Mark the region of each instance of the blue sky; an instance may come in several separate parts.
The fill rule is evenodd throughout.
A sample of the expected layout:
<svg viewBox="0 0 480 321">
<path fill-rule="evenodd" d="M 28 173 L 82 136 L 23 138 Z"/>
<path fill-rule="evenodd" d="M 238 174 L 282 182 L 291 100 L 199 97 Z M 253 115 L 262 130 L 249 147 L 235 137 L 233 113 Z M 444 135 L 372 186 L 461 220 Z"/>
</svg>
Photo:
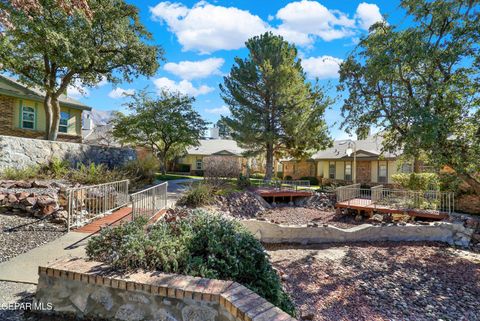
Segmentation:
<svg viewBox="0 0 480 321">
<path fill-rule="evenodd" d="M 241 0 L 200 2 L 196 1 L 167 2 L 157 1 L 128 1 L 139 7 L 141 19 L 153 36 L 154 42 L 164 48 L 166 61 L 162 63 L 156 75 L 148 79 L 144 77 L 139 78 L 130 83 L 123 83 L 114 87 L 110 84 L 102 83 L 95 88 L 84 89 L 84 95 L 80 94 L 76 88 L 69 88 L 69 95 L 99 110 L 123 110 L 122 104 L 126 101 L 121 94 L 125 91 L 130 92 L 148 87 L 153 92 L 161 88 L 177 90 L 196 97 L 195 108 L 207 121 L 214 122 L 228 111 L 220 97 L 218 85 L 222 82 L 222 77 L 230 70 L 235 56 L 246 57 L 248 53 L 243 44 L 250 37 L 268 30 L 281 35 L 298 47 L 303 66 L 310 79 L 319 78 L 322 84 L 330 84 L 331 96 L 336 96 L 335 88 L 337 76 L 338 65 L 353 49 L 359 38 L 367 33 L 368 26 L 385 16 L 388 22 L 395 24 L 402 21 L 403 14 L 398 1 L 264 1 L 249 1 Z M 339 113 L 341 99 L 327 112 L 326 117 L 332 136 L 336 138 L 343 138 L 347 135 L 338 129 L 338 123 L 342 120 Z"/>
</svg>

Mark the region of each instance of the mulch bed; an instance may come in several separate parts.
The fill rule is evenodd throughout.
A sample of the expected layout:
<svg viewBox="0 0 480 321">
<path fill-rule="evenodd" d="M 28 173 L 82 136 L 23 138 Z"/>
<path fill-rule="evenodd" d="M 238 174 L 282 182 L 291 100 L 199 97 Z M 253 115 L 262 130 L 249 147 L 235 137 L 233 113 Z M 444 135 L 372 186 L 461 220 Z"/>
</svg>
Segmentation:
<svg viewBox="0 0 480 321">
<path fill-rule="evenodd" d="M 335 213 L 335 211 L 322 210 L 313 208 L 299 207 L 292 207 L 286 206 L 267 210 L 256 215 L 258 218 L 278 224 L 293 225 L 304 225 L 308 223 L 313 222 L 319 225 L 327 224 L 341 228 L 348 228 L 367 223 L 366 221 L 361 221 L 357 222 L 352 215 L 339 215 Z"/>
<path fill-rule="evenodd" d="M 272 262 L 282 276 L 283 282 L 305 320 L 480 320 L 480 255 L 469 252 L 452 249 L 444 245 L 435 243 L 377 243 L 369 244 L 297 247 L 282 245 L 268 246 Z"/>
</svg>

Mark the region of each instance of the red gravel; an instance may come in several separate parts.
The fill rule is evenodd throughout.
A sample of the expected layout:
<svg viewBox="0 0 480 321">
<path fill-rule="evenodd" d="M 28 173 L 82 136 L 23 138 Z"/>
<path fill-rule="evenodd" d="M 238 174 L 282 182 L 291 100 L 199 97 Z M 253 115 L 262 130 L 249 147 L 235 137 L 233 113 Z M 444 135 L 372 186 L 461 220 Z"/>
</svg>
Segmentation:
<svg viewBox="0 0 480 321">
<path fill-rule="evenodd" d="M 274 265 L 280 272 L 286 289 L 291 295 L 302 316 L 310 316 L 312 320 L 453 320 L 480 320 L 480 255 L 469 252 L 455 250 L 439 244 L 395 243 L 376 244 L 338 245 L 328 247 L 312 246 L 300 248 L 283 246 L 270 247 L 269 251 Z"/>
<path fill-rule="evenodd" d="M 257 214 L 257 218 L 261 218 L 278 224 L 293 225 L 300 225 L 312 222 L 319 224 L 319 225 L 326 224 L 332 225 L 341 228 L 349 228 L 357 225 L 367 223 L 365 222 L 359 222 L 355 221 L 353 216 L 347 215 L 338 215 L 333 211 L 326 211 L 313 208 L 297 207 L 277 207 L 279 208 L 270 209 Z"/>
</svg>

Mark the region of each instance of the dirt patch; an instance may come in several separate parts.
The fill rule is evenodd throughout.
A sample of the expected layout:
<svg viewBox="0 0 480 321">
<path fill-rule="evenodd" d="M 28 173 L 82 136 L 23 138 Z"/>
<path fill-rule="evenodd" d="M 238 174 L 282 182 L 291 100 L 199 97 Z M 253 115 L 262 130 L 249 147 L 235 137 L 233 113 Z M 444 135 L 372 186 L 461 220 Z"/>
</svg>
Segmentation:
<svg viewBox="0 0 480 321">
<path fill-rule="evenodd" d="M 274 266 L 278 269 L 287 290 L 291 295 L 301 314 L 309 320 L 463 320 L 479 320 L 480 312 L 480 255 L 471 252 L 459 251 L 437 243 L 377 243 L 343 246 L 310 246 L 302 248 L 282 245 L 267 246 Z"/>
<path fill-rule="evenodd" d="M 314 208 L 298 207 L 278 207 L 261 212 L 257 216 L 258 219 L 263 219 L 277 224 L 294 225 L 304 225 L 310 223 L 314 223 L 320 225 L 327 224 L 341 228 L 349 228 L 366 223 L 361 221 L 357 222 L 353 216 L 349 215 L 340 215 L 335 213 L 335 211 L 327 210 L 322 210 Z"/>
</svg>

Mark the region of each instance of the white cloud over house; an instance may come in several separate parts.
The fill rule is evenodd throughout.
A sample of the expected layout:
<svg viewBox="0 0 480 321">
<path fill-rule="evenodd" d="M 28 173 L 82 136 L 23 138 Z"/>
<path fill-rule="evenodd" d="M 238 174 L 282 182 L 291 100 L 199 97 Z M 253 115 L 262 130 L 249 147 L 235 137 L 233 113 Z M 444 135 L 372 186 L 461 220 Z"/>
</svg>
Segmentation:
<svg viewBox="0 0 480 321">
<path fill-rule="evenodd" d="M 244 46 L 244 42 L 251 37 L 265 32 L 268 28 L 268 24 L 263 21 L 260 17 L 252 14 L 248 11 L 232 7 L 217 6 L 202 1 L 189 8 L 180 3 L 162 2 L 158 3 L 155 7 L 151 7 L 150 10 L 154 18 L 166 23 L 170 31 L 174 33 L 185 51 L 192 50 L 198 51 L 201 53 L 210 53 L 222 49 L 227 50 L 238 49 Z"/>
<path fill-rule="evenodd" d="M 368 30 L 371 25 L 379 21 L 384 20 L 379 8 L 376 4 L 371 4 L 363 2 L 358 5 L 356 12 L 355 17 L 360 28 Z"/>
<path fill-rule="evenodd" d="M 108 96 L 113 99 L 117 99 L 124 98 L 129 95 L 133 95 L 135 92 L 135 90 L 133 89 L 125 89 L 118 87 L 109 92 Z"/>
<path fill-rule="evenodd" d="M 183 61 L 176 63 L 170 62 L 164 65 L 164 69 L 169 72 L 183 79 L 189 80 L 196 79 L 206 78 L 212 75 L 220 75 L 221 73 L 220 69 L 223 65 L 225 61 L 223 58 L 208 58 L 208 59 L 197 61 Z"/>
<path fill-rule="evenodd" d="M 67 88 L 67 95 L 72 98 L 77 99 L 90 96 L 90 88 L 88 87 L 83 85 L 81 81 L 79 79 L 75 79 Z M 93 87 L 95 88 L 99 88 L 107 84 L 108 82 L 107 78 L 105 77 L 101 77 L 100 81 Z"/>
<path fill-rule="evenodd" d="M 153 82 L 155 86 L 158 90 L 166 90 L 178 92 L 191 96 L 197 96 L 207 94 L 213 91 L 215 89 L 206 85 L 202 85 L 195 87 L 190 81 L 186 80 L 182 80 L 178 82 L 170 79 L 166 77 L 156 78 Z"/>
<path fill-rule="evenodd" d="M 328 79 L 337 78 L 340 65 L 343 60 L 335 57 L 324 55 L 324 56 L 305 58 L 307 59 L 302 59 L 301 63 L 304 70 L 309 78 Z"/>
<path fill-rule="evenodd" d="M 210 114 L 221 115 L 226 115 L 230 114 L 230 111 L 228 107 L 224 105 L 223 106 L 215 108 L 206 108 L 205 111 L 206 112 Z"/>
<path fill-rule="evenodd" d="M 378 5 L 364 2 L 359 5 L 355 13 L 350 14 L 337 10 L 328 8 L 319 2 L 310 0 L 302 0 L 288 3 L 274 15 L 269 15 L 266 21 L 246 10 L 211 4 L 202 0 L 190 8 L 181 3 L 161 2 L 150 9 L 153 18 L 166 24 L 169 30 L 175 34 L 184 51 L 195 51 L 205 54 L 221 50 L 230 50 L 242 48 L 246 40 L 267 31 L 282 35 L 285 39 L 300 46 L 310 46 L 318 39 L 328 41 L 355 36 L 362 30 L 367 30 L 370 25 L 382 19 Z"/>
</svg>

